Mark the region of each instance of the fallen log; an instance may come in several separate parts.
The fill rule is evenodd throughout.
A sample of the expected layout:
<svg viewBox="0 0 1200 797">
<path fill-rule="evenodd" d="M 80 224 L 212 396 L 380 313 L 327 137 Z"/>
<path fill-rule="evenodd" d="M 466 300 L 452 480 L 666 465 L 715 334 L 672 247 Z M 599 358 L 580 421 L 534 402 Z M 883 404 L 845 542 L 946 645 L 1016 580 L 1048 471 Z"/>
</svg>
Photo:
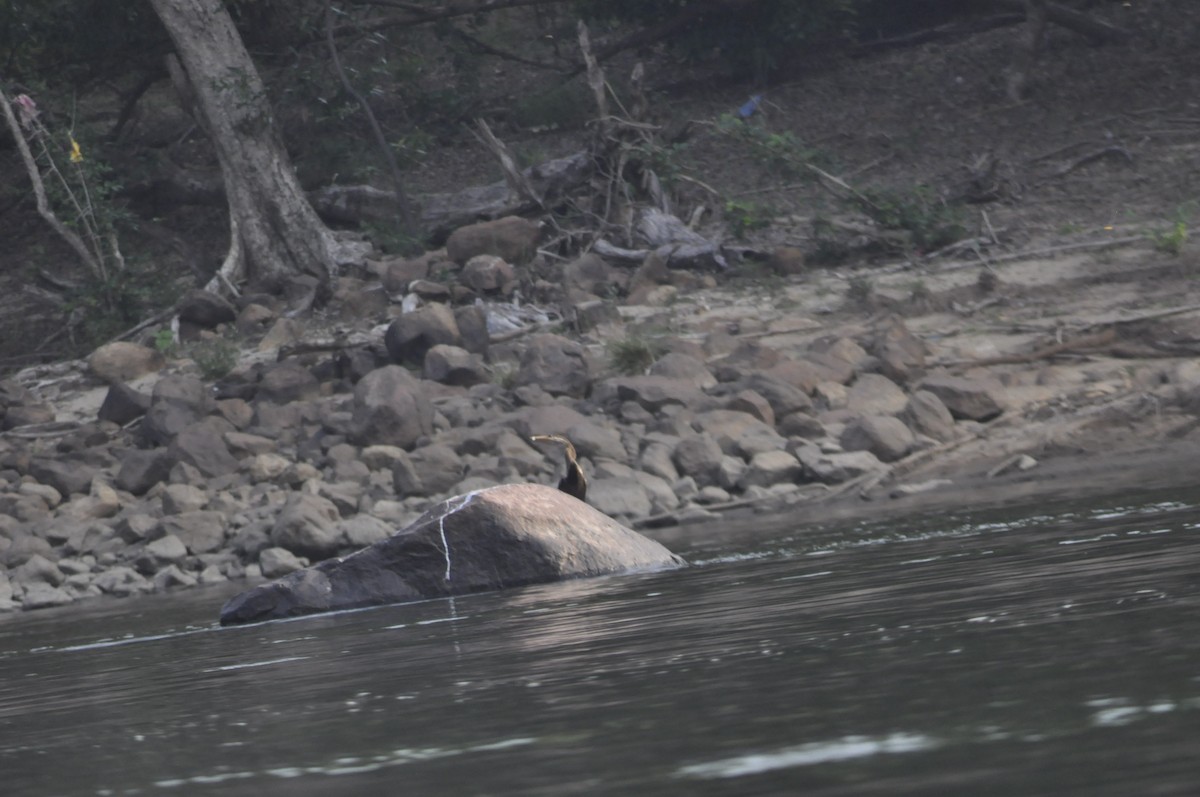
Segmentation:
<svg viewBox="0 0 1200 797">
<path fill-rule="evenodd" d="M 470 187 L 456 192 L 413 195 L 413 201 L 418 207 L 419 226 L 433 239 L 440 240 L 458 227 L 478 221 L 539 210 L 534 199 L 516 194 L 505 179 L 488 185 Z M 340 223 L 386 222 L 394 220 L 396 215 L 396 199 L 394 193 L 367 185 L 333 185 L 310 191 L 308 197 L 314 208 L 325 220 Z M 524 169 L 521 173 L 523 179 L 542 202 L 549 206 L 562 197 L 585 184 L 593 166 L 589 154 L 581 152 Z"/>
</svg>

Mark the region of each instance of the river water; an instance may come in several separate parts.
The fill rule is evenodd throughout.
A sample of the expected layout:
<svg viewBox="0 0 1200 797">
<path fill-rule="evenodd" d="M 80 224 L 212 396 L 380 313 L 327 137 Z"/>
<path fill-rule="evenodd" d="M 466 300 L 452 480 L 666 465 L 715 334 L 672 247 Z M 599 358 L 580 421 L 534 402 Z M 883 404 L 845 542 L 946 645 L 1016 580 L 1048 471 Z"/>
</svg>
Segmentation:
<svg viewBox="0 0 1200 797">
<path fill-rule="evenodd" d="M 781 517 L 675 534 L 669 543 L 695 565 L 682 571 L 605 578 L 227 629 L 214 626 L 218 609 L 232 587 L 0 618 L 0 794 L 7 795 L 711 795 L 1200 795 L 1200 491 L 1112 500 L 820 526 Z"/>
</svg>

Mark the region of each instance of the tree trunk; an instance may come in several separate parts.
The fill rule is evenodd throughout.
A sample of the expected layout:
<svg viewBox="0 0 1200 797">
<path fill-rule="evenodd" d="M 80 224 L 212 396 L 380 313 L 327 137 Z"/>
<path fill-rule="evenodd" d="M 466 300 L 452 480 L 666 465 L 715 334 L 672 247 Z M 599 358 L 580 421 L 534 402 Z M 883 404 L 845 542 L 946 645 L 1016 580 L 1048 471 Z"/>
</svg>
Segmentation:
<svg viewBox="0 0 1200 797">
<path fill-rule="evenodd" d="M 273 282 L 300 274 L 312 275 L 325 282 L 332 277 L 336 269 L 332 237 L 305 198 L 277 131 L 264 86 L 221 0 L 150 0 L 173 41 L 193 91 L 201 122 L 211 139 L 221 167 L 232 221 L 248 266 L 249 275 L 255 282 Z M 227 258 L 223 272 L 236 270 L 238 258 Z M 236 275 L 224 273 L 225 278 L 236 279 Z M 231 255 L 239 248 L 231 244 Z"/>
</svg>

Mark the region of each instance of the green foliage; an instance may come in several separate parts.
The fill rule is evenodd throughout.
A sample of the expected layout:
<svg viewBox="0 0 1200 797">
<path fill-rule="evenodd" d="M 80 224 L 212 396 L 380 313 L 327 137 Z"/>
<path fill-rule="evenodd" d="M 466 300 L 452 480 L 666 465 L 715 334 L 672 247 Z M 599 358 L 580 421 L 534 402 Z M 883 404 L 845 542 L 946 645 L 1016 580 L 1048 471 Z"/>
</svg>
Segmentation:
<svg viewBox="0 0 1200 797">
<path fill-rule="evenodd" d="M 201 341 L 192 345 L 189 352 L 192 359 L 196 364 L 205 380 L 215 380 L 224 377 L 236 366 L 239 352 L 236 343 L 224 337 L 215 337 L 210 339 Z"/>
<path fill-rule="evenodd" d="M 911 235 L 913 243 L 922 250 L 933 250 L 962 239 L 966 230 L 961 207 L 945 202 L 926 186 L 918 185 L 908 190 L 870 189 L 862 192 L 863 199 L 856 202 L 857 206 L 883 228 L 908 231 Z"/>
<path fill-rule="evenodd" d="M 610 341 L 606 345 L 610 366 L 619 373 L 629 375 L 643 375 L 658 357 L 658 347 L 649 340 L 643 337 L 635 335 L 628 336 Z"/>
<path fill-rule="evenodd" d="M 1170 228 L 1152 231 L 1152 237 L 1154 246 L 1157 251 L 1176 256 L 1181 253 L 1188 237 L 1188 227 L 1184 221 L 1176 221 Z"/>
<path fill-rule="evenodd" d="M 53 74 L 56 81 L 65 85 L 94 86 L 106 80 L 127 75 L 131 67 L 146 67 L 159 61 L 167 51 L 161 26 L 149 3 L 120 0 L 25 0 L 0 3 L 0 60 L 7 78 L 32 86 L 40 75 Z"/>
<path fill-rule="evenodd" d="M 812 238 L 814 245 L 811 251 L 806 254 L 806 261 L 816 266 L 827 266 L 836 265 L 846 262 L 851 254 L 851 249 L 838 233 L 835 227 L 828 219 L 818 216 L 812 219 Z"/>
<path fill-rule="evenodd" d="M 1190 202 L 1178 207 L 1173 221 L 1168 227 L 1155 229 L 1150 232 L 1150 237 L 1154 247 L 1157 251 L 1174 256 L 1181 254 L 1187 242 L 1189 235 L 1188 219 L 1194 215 L 1197 209 L 1195 202 Z"/>
<path fill-rule="evenodd" d="M 862 275 L 858 275 L 851 278 L 848 283 L 847 294 L 847 299 L 855 304 L 862 306 L 869 306 L 872 302 L 874 298 L 874 287 L 870 279 Z"/>
<path fill-rule="evenodd" d="M 424 251 L 426 242 L 404 231 L 399 221 L 391 222 L 368 222 L 363 225 L 364 231 L 373 245 L 383 253 L 393 255 L 414 256 Z"/>
<path fill-rule="evenodd" d="M 169 358 L 173 358 L 177 353 L 178 348 L 173 330 L 169 328 L 165 328 L 158 331 L 154 336 L 153 340 L 154 348 L 165 357 Z"/>
<path fill-rule="evenodd" d="M 735 237 L 742 239 L 751 231 L 762 229 L 770 226 L 774 213 L 773 209 L 768 206 L 758 203 L 739 200 L 730 200 L 725 203 L 725 219 Z"/>
<path fill-rule="evenodd" d="M 729 139 L 770 170 L 785 177 L 813 176 L 807 165 L 828 165 L 828 158 L 818 150 L 807 146 L 791 131 L 771 132 L 761 125 L 744 121 L 730 114 L 723 114 L 716 123 L 716 131 Z"/>
</svg>

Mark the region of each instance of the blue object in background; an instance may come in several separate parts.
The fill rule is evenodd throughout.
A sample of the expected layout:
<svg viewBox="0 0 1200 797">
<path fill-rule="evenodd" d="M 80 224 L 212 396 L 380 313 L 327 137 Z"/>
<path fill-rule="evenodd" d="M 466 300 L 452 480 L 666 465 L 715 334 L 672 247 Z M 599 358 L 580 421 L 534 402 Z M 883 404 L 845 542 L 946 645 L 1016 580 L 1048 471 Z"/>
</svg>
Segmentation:
<svg viewBox="0 0 1200 797">
<path fill-rule="evenodd" d="M 746 119 L 753 115 L 758 109 L 763 95 L 754 95 L 744 104 L 737 110 L 737 116 L 742 119 Z"/>
</svg>

